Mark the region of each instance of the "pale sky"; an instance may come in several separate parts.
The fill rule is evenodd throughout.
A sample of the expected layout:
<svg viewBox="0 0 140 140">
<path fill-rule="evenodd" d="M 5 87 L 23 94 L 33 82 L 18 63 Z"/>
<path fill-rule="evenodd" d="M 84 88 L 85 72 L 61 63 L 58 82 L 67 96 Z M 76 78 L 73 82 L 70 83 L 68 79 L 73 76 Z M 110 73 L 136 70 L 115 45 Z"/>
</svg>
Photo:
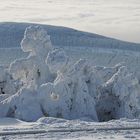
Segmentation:
<svg viewBox="0 0 140 140">
<path fill-rule="evenodd" d="M 46 24 L 56 25 L 69 27 L 81 30 L 95 33 L 128 41 L 133 42 L 140 42 L 140 0 L 0 0 L 0 22 L 8 21 L 15 22 L 30 22 Z"/>
</svg>

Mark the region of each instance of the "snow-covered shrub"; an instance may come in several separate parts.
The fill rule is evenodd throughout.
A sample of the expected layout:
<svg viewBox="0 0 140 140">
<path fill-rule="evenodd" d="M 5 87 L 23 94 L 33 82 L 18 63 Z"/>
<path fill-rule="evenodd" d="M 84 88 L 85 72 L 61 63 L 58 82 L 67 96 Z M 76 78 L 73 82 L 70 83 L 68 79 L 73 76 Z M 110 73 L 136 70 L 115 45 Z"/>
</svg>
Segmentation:
<svg viewBox="0 0 140 140">
<path fill-rule="evenodd" d="M 95 108 L 95 103 L 94 98 L 90 96 L 88 91 L 88 87 L 86 83 L 86 77 L 88 73 L 88 68 L 85 60 L 81 60 L 77 62 L 69 69 L 63 73 L 59 72 L 57 77 L 53 84 L 51 84 L 49 83 L 41 86 L 38 93 L 41 98 L 41 102 L 44 113 L 48 115 L 49 116 L 66 118 L 68 119 L 84 117 L 87 116 L 91 118 L 96 121 L 98 121 L 98 119 Z"/>
<path fill-rule="evenodd" d="M 129 73 L 126 67 L 122 66 L 123 67 L 119 68 L 118 72 L 115 73 L 103 86 L 101 92 L 99 100 L 97 107 L 97 111 L 99 118 L 101 121 L 105 120 L 114 119 L 118 119 L 123 117 L 132 118 L 139 118 L 140 116 L 140 86 L 137 78 L 131 73 Z"/>
</svg>

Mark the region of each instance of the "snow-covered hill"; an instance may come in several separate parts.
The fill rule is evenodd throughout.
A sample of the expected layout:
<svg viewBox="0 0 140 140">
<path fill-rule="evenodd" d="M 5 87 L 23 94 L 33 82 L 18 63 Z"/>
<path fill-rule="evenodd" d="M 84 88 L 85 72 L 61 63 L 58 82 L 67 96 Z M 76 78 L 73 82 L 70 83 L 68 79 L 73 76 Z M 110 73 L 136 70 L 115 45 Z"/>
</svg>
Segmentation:
<svg viewBox="0 0 140 140">
<path fill-rule="evenodd" d="M 99 35 L 91 33 L 84 32 L 76 30 L 70 28 L 55 26 L 46 25 L 42 25 L 48 32 L 51 38 L 52 44 L 56 46 L 71 46 L 74 48 L 75 46 L 86 47 L 90 47 L 95 48 L 93 47 L 102 48 L 106 48 L 128 50 L 140 51 L 140 44 L 132 43 L 109 38 Z M 3 22 L 4 23 L 0 23 L 0 48 L 7 48 L 20 47 L 20 41 L 22 40 L 24 32 L 26 28 L 27 27 L 34 24 L 29 23 L 25 23 Z"/>
</svg>

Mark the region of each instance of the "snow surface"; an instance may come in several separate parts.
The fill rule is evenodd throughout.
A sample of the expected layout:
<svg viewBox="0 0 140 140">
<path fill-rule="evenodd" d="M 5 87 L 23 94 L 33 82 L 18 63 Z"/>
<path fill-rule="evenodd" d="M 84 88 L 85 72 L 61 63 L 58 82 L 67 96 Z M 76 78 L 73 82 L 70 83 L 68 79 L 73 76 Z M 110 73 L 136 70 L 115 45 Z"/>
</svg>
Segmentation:
<svg viewBox="0 0 140 140">
<path fill-rule="evenodd" d="M 123 140 L 130 139 L 130 140 L 135 139 L 139 140 L 140 136 L 140 121 L 135 119 L 135 120 L 122 119 L 118 120 L 113 120 L 108 122 L 100 123 L 88 121 L 84 121 L 84 119 L 72 120 L 68 120 L 56 118 L 48 117 L 47 118 L 43 117 L 33 123 L 29 122 L 28 123 L 17 119 L 10 118 L 6 118 L 0 119 L 0 138 L 3 139 L 17 140 L 22 139 L 30 139 L 28 140 L 37 139 L 44 139 L 42 140 L 48 139 L 52 140 L 65 139 L 72 140 L 70 139 L 83 140 L 88 139 L 88 140 L 92 139 L 96 140 L 101 139 L 106 139 L 111 140 L 115 139 L 119 140 L 119 139 Z"/>
</svg>

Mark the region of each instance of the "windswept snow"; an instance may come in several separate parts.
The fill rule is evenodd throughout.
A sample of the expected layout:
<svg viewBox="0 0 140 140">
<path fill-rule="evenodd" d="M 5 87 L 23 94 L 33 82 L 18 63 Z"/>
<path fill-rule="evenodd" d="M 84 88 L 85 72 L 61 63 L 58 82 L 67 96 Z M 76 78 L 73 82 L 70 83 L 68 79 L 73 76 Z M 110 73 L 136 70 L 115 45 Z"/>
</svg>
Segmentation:
<svg viewBox="0 0 140 140">
<path fill-rule="evenodd" d="M 106 121 L 114 119 L 118 119 L 126 117 L 131 119 L 140 118 L 140 88 L 139 81 L 135 74 L 130 72 L 125 65 L 125 63 L 115 65 L 114 67 L 104 67 L 92 65 L 91 62 L 85 59 L 79 59 L 77 62 L 71 61 L 71 58 L 67 56 L 64 50 L 59 48 L 53 48 L 49 37 L 46 30 L 39 26 L 31 26 L 26 29 L 23 40 L 21 42 L 21 46 L 22 50 L 30 54 L 25 58 L 17 60 L 11 63 L 8 68 L 1 67 L 1 74 L 0 79 L 2 84 L 1 87 L 0 115 L 0 117 L 12 117 L 20 119 L 26 121 L 35 121 L 44 116 L 49 117 L 54 117 L 68 119 L 79 119 L 84 118 L 87 120 L 91 120 L 96 122 L 101 121 Z M 14 87 L 10 88 L 11 84 Z M 7 79 L 9 75 L 10 79 Z"/>
</svg>

